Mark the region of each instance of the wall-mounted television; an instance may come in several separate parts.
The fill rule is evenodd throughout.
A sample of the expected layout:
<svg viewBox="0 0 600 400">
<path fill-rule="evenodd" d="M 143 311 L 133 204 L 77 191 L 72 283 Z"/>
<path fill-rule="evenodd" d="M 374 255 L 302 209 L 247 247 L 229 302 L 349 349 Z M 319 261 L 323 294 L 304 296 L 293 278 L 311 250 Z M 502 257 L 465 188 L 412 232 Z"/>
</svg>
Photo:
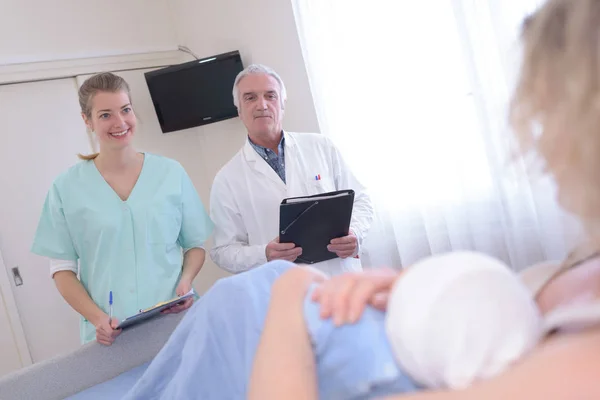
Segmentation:
<svg viewBox="0 0 600 400">
<path fill-rule="evenodd" d="M 234 81 L 238 73 L 244 69 L 239 52 L 233 51 L 144 73 L 156 113 L 163 133 L 185 129 L 208 124 L 236 117 L 238 113 L 233 103 L 232 92 Z"/>
</svg>

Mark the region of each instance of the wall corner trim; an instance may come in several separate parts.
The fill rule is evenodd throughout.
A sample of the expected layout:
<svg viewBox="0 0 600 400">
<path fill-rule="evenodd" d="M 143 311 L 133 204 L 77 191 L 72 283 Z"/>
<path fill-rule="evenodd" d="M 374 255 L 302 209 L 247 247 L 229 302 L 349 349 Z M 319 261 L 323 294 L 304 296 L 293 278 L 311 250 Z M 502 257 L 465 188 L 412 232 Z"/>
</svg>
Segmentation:
<svg viewBox="0 0 600 400">
<path fill-rule="evenodd" d="M 0 85 L 12 84 L 74 77 L 80 75 L 92 74 L 101 72 L 131 70 L 166 66 L 180 63 L 184 61 L 185 54 L 175 49 L 140 53 L 70 58 L 46 61 L 38 61 L 0 65 Z"/>
</svg>

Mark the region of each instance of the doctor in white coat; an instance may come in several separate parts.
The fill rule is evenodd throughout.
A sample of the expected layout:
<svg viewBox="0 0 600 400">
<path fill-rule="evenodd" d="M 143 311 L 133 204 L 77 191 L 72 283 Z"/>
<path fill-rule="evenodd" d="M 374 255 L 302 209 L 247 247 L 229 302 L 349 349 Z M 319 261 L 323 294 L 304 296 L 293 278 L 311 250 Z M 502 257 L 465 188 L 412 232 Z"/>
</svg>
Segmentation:
<svg viewBox="0 0 600 400">
<path fill-rule="evenodd" d="M 210 215 L 215 225 L 214 236 L 214 245 L 210 253 L 213 260 L 218 266 L 232 273 L 239 273 L 276 259 L 295 261 L 302 253 L 302 249 L 290 243 L 279 243 L 279 206 L 283 198 L 311 195 L 337 190 L 350 189 L 355 190 L 355 199 L 349 234 L 330 243 L 328 250 L 337 254 L 337 258 L 312 265 L 330 276 L 349 271 L 358 271 L 362 269 L 359 257 L 361 245 L 367 234 L 373 218 L 372 204 L 363 186 L 359 183 L 343 160 L 338 150 L 328 138 L 321 134 L 283 132 L 282 125 L 286 96 L 284 83 L 276 72 L 266 66 L 254 64 L 248 67 L 237 76 L 233 89 L 233 97 L 240 116 L 249 133 L 244 147 L 217 173 L 212 186 L 210 202 Z"/>
</svg>

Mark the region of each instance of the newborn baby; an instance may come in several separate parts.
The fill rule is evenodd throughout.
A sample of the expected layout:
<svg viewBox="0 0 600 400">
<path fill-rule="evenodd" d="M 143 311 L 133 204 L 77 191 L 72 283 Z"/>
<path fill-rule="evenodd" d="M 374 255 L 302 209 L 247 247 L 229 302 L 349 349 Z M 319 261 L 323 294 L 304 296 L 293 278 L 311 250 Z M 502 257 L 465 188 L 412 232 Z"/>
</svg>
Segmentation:
<svg viewBox="0 0 600 400">
<path fill-rule="evenodd" d="M 395 358 L 402 370 L 416 382 L 428 388 L 463 388 L 478 380 L 489 378 L 503 371 L 536 345 L 542 331 L 542 318 L 532 295 L 516 274 L 501 262 L 482 254 L 470 252 L 455 252 L 442 255 L 429 257 L 408 268 L 396 282 L 390 294 L 385 321 L 385 330 Z"/>
</svg>

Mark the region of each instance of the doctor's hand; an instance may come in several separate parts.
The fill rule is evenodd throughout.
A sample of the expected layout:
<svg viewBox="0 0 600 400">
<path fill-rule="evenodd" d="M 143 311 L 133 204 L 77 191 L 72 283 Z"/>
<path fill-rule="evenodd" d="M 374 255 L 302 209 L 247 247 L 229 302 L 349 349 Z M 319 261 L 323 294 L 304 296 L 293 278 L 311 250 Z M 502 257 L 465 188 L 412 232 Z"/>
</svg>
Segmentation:
<svg viewBox="0 0 600 400">
<path fill-rule="evenodd" d="M 163 314 L 178 313 L 187 309 L 191 307 L 193 303 L 194 299 L 193 297 L 187 299 L 182 303 L 169 308 L 162 311 Z M 182 279 L 179 283 L 176 289 L 176 296 L 182 296 L 188 293 L 192 288 L 192 283 L 186 280 Z"/>
<path fill-rule="evenodd" d="M 350 231 L 349 235 L 331 240 L 331 241 L 327 248 L 331 252 L 336 253 L 337 256 L 343 259 L 354 256 L 357 251 L 358 247 L 358 243 L 357 238 L 354 233 Z"/>
<path fill-rule="evenodd" d="M 101 344 L 106 346 L 110 346 L 114 342 L 115 338 L 121 334 L 121 329 L 117 330 L 116 328 L 119 324 L 119 321 L 113 317 L 109 324 L 109 316 L 105 315 L 96 325 L 96 338 L 97 342 Z"/>
<path fill-rule="evenodd" d="M 279 259 L 286 260 L 292 262 L 296 260 L 302 253 L 302 248 L 296 247 L 294 243 L 279 243 L 279 236 L 272 241 L 267 244 L 265 251 L 267 261 L 270 261 Z"/>
</svg>

